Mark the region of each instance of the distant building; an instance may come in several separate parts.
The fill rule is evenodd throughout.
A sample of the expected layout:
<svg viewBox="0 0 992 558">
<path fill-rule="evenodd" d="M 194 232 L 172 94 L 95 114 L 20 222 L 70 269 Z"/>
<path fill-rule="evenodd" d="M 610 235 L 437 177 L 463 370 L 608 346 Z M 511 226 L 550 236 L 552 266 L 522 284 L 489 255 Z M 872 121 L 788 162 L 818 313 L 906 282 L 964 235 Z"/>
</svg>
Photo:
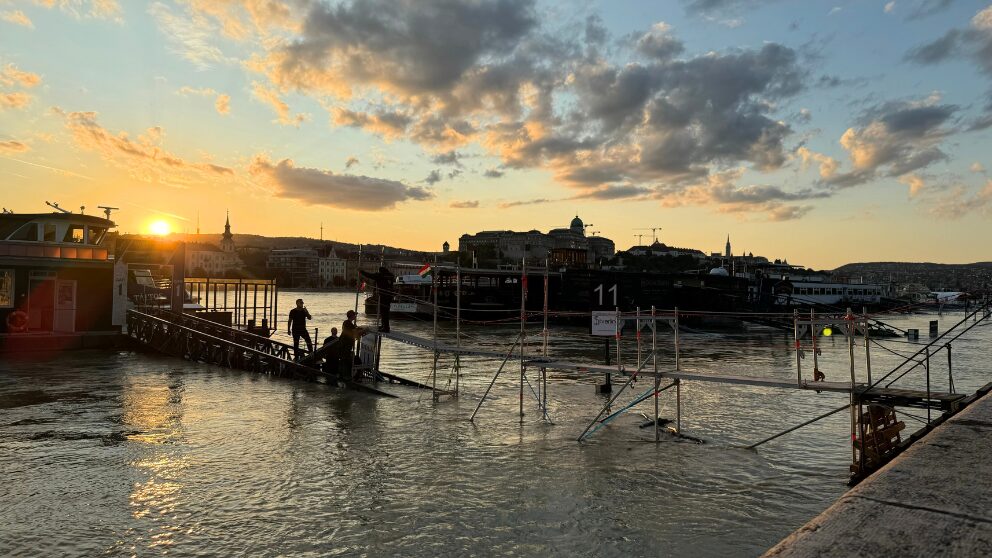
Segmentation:
<svg viewBox="0 0 992 558">
<path fill-rule="evenodd" d="M 236 248 L 231 231 L 230 221 L 228 212 L 226 219 L 224 231 L 220 244 L 220 248 L 223 252 L 230 253 L 236 253 Z"/>
<path fill-rule="evenodd" d="M 724 256 L 729 259 L 732 255 L 730 237 L 728 233 L 726 244 L 725 247 L 725 252 Z"/>
<path fill-rule="evenodd" d="M 475 253 L 480 260 L 487 256 L 502 261 L 518 262 L 524 259 L 540 262 L 548 259 L 552 264 L 583 265 L 613 256 L 615 252 L 615 246 L 612 240 L 598 236 L 586 237 L 585 232 L 585 225 L 577 215 L 568 228 L 552 229 L 546 234 L 536 230 L 520 232 L 506 230 L 490 231 L 482 231 L 473 235 L 465 234 L 459 238 L 459 253 Z"/>
<path fill-rule="evenodd" d="M 232 271 L 240 272 L 245 267 L 244 263 L 238 255 L 230 229 L 229 215 L 225 223 L 225 228 L 219 247 L 209 244 L 196 242 L 186 243 L 185 256 L 185 276 L 192 277 L 204 274 L 210 277 L 221 277 Z"/>
<path fill-rule="evenodd" d="M 633 246 L 628 251 L 631 255 L 638 256 L 670 256 L 674 257 L 681 256 L 690 256 L 697 259 L 704 259 L 707 257 L 705 253 L 696 249 L 675 247 L 656 241 L 650 245 L 644 246 Z"/>
<path fill-rule="evenodd" d="M 270 251 L 266 264 L 268 269 L 281 274 L 288 283 L 287 287 L 306 287 L 315 285 L 319 281 L 320 267 L 320 260 L 317 250 L 311 249 L 275 249 Z"/>
<path fill-rule="evenodd" d="M 347 275 L 347 264 L 346 260 L 339 258 L 333 249 L 327 249 L 318 251 L 318 286 L 323 287 L 327 287 L 334 286 L 336 278 L 338 284 L 344 284 Z"/>
</svg>

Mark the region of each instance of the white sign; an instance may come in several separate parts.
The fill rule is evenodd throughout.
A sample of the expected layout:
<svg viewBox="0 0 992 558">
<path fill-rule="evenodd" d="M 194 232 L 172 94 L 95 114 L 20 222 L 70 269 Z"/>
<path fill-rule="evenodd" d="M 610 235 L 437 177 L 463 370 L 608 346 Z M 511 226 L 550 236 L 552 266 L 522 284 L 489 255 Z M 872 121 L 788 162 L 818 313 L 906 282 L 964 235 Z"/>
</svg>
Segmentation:
<svg viewBox="0 0 992 558">
<path fill-rule="evenodd" d="M 396 302 L 390 304 L 390 312 L 407 313 L 417 313 L 417 303 L 394 303 Z"/>
<path fill-rule="evenodd" d="M 615 311 L 592 311 L 591 335 L 596 336 L 607 336 L 612 337 L 616 335 L 617 331 L 617 316 Z M 623 320 L 621 317 L 620 329 L 621 333 L 623 329 Z"/>
</svg>

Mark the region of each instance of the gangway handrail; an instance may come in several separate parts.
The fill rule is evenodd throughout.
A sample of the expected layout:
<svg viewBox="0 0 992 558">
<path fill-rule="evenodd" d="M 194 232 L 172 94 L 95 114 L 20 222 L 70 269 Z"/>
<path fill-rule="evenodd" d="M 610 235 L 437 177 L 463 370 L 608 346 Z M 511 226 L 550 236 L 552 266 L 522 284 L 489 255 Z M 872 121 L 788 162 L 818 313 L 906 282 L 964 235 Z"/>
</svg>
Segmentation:
<svg viewBox="0 0 992 558">
<path fill-rule="evenodd" d="M 221 343 L 232 346 L 238 349 L 276 359 L 290 365 L 308 370 L 310 372 L 319 372 L 317 369 L 303 365 L 295 361 L 285 359 L 277 355 L 239 344 L 234 341 L 222 338 L 206 333 L 202 331 L 175 323 L 160 317 L 133 309 L 128 309 L 128 313 L 132 313 L 149 319 L 163 323 L 171 327 L 182 329 Z"/>
<path fill-rule="evenodd" d="M 164 313 L 180 317 L 182 319 L 191 319 L 199 321 L 213 328 L 219 328 L 229 330 L 235 335 L 246 336 L 250 338 L 257 338 L 259 343 L 265 343 L 275 345 L 296 351 L 304 355 L 310 353 L 306 349 L 298 348 L 283 342 L 265 336 L 223 325 L 194 314 L 180 313 L 165 309 L 154 309 L 154 312 Z"/>
</svg>

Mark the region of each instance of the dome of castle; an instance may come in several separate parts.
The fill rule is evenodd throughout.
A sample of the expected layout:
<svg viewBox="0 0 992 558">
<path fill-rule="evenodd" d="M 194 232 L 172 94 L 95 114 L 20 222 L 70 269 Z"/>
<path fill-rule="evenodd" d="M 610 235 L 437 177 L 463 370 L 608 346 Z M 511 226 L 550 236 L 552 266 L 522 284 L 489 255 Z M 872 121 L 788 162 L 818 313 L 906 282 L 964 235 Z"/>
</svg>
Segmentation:
<svg viewBox="0 0 992 558">
<path fill-rule="evenodd" d="M 582 220 L 576 215 L 571 222 L 570 227 L 570 228 L 575 229 L 580 229 L 580 230 L 584 228 L 584 224 Z"/>
</svg>

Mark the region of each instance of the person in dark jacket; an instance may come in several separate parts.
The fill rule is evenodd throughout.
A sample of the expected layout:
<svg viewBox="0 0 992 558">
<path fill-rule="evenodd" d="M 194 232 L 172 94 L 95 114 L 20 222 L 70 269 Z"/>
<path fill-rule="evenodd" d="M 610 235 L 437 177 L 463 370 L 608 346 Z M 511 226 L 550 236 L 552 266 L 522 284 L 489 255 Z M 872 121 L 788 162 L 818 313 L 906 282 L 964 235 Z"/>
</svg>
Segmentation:
<svg viewBox="0 0 992 558">
<path fill-rule="evenodd" d="M 394 285 L 395 276 L 389 270 L 384 267 L 380 267 L 377 273 L 372 274 L 361 270 L 360 274 L 367 279 L 373 282 L 375 286 L 380 320 L 379 331 L 385 333 L 390 332 L 390 306 L 393 300 L 395 286 Z"/>
<path fill-rule="evenodd" d="M 355 354 L 355 343 L 368 332 L 363 328 L 356 325 L 357 315 L 355 311 L 349 310 L 346 315 L 346 320 L 342 323 L 342 327 L 340 335 L 340 340 L 336 342 L 336 355 L 339 365 L 339 373 L 342 379 L 352 380 L 354 359 L 357 358 Z"/>
<path fill-rule="evenodd" d="M 299 342 L 301 338 L 305 341 L 308 352 L 312 352 L 313 348 L 312 341 L 309 334 L 306 321 L 313 318 L 304 306 L 304 299 L 296 299 L 296 308 L 290 310 L 288 321 L 288 327 L 289 333 L 293 338 L 297 361 L 299 358 Z"/>
</svg>

